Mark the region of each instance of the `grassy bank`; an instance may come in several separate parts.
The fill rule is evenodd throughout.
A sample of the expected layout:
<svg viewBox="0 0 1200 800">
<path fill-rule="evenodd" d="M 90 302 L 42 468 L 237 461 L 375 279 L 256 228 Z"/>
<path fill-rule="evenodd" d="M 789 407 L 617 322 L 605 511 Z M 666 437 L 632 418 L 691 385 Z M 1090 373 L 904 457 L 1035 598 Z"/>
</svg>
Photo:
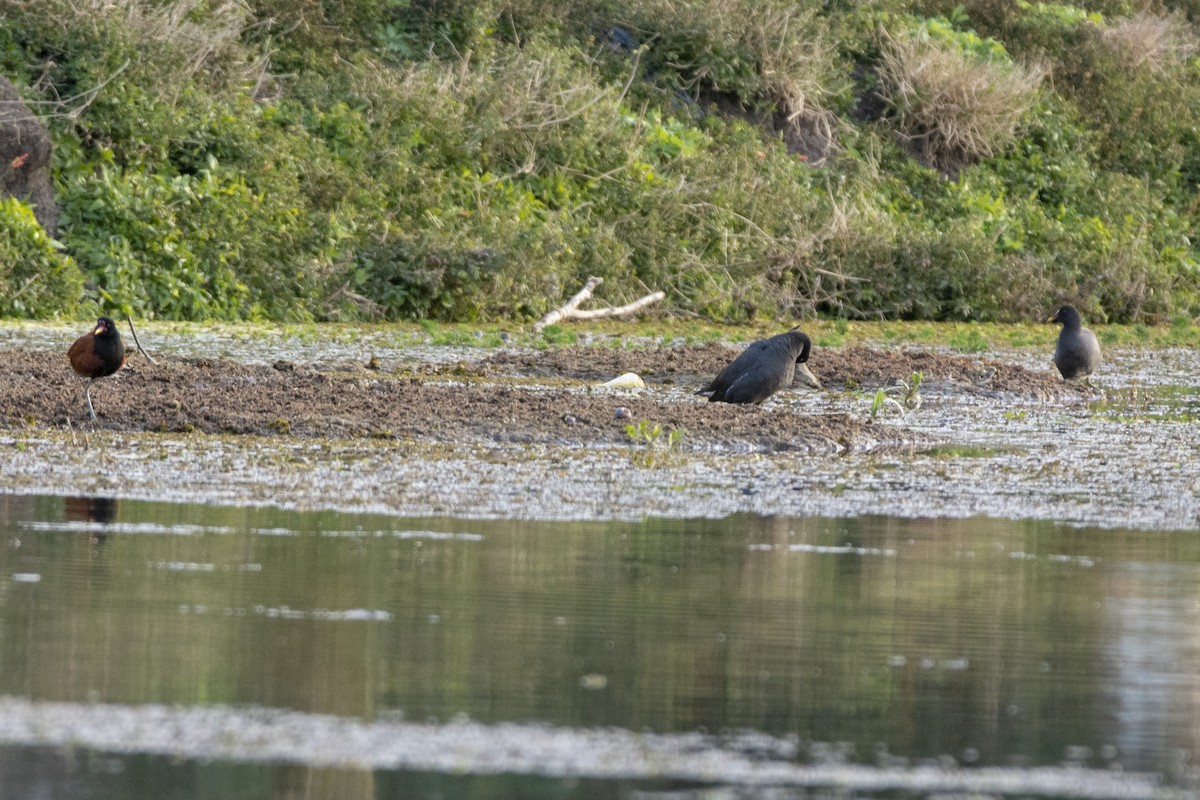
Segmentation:
<svg viewBox="0 0 1200 800">
<path fill-rule="evenodd" d="M 1137 11 L 1127 3 L 875 2 L 786 3 L 779 0 L 564 0 L 343 0 L 0 0 L 0 67 L 52 129 L 61 217 L 57 243 L 47 238 L 20 203 L 0 204 L 0 315 L 35 317 L 90 313 L 101 307 L 172 319 L 525 321 L 557 306 L 592 274 L 606 278 L 598 299 L 616 304 L 662 289 L 667 312 L 681 318 L 734 324 L 784 318 L 1034 321 L 1070 300 L 1092 321 L 1185 323 L 1199 314 L 1195 187 L 1200 176 L 1200 69 L 1195 2 Z M 78 302 L 85 280 L 99 299 Z"/>
</svg>

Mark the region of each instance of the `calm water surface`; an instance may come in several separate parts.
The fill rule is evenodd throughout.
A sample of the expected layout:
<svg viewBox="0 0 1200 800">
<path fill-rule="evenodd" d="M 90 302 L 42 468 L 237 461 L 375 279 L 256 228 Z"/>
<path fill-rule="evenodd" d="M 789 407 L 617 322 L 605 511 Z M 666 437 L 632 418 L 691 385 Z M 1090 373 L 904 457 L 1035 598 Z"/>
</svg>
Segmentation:
<svg viewBox="0 0 1200 800">
<path fill-rule="evenodd" d="M 951 790 L 995 795 L 1156 796 L 1152 781 L 1122 790 L 1063 789 L 1058 777 L 1153 773 L 1186 796 L 1194 787 L 1200 735 L 1200 541 L 1196 533 L 1135 533 L 983 519 L 948 521 L 737 517 L 723 520 L 569 524 L 396 518 L 0 495 L 0 798 L 597 797 L 810 797 L 833 785 L 839 796 L 938 795 L 947 787 L 911 775 L 925 765 L 973 775 L 998 766 L 1012 789 L 953 777 Z"/>
</svg>

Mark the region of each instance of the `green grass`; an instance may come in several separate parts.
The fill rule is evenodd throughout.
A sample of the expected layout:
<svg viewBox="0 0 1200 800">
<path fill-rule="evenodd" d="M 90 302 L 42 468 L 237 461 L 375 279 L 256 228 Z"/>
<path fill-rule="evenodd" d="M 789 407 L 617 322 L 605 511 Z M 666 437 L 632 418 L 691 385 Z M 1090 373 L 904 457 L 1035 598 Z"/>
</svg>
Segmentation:
<svg viewBox="0 0 1200 800">
<path fill-rule="evenodd" d="M 489 348 L 505 346 L 536 347 L 575 345 L 585 336 L 593 340 L 595 346 L 630 347 L 701 345 L 711 342 L 740 344 L 780 333 L 791 327 L 791 321 L 777 325 L 765 322 L 739 327 L 701 323 L 691 320 L 657 320 L 637 322 L 595 321 L 549 326 L 542 334 L 534 333 L 531 326 L 516 324 L 500 327 L 490 323 L 443 323 L 434 321 L 381 323 L 362 322 L 348 323 L 190 322 L 134 319 L 143 337 L 159 332 L 170 336 L 191 337 L 209 333 L 247 341 L 268 341 L 289 337 L 318 345 L 321 341 L 350 342 L 371 339 L 401 347 L 420 343 Z M 990 323 L 971 324 L 888 321 L 884 322 L 813 320 L 802 322 L 800 327 L 812 336 L 818 347 L 945 347 L 986 354 L 990 350 L 1011 349 L 1052 350 L 1059 330 L 1057 325 Z M 1200 326 L 1176 321 L 1169 325 L 1090 325 L 1105 346 L 1200 347 Z M 45 324 L 16 320 L 0 320 L 0 328 L 16 331 Z M 89 318 L 79 314 L 76 322 Z M 68 327 L 75 323 L 57 322 Z"/>
</svg>

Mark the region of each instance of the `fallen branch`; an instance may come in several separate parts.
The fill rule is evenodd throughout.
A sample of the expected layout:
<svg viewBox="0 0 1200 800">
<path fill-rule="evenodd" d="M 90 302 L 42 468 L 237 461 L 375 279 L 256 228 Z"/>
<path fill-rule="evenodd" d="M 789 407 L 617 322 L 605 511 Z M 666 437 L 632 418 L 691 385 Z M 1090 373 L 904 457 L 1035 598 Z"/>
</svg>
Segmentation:
<svg viewBox="0 0 1200 800">
<path fill-rule="evenodd" d="M 151 364 L 156 365 L 156 363 L 152 357 L 142 347 L 138 338 L 132 322 L 131 316 L 128 313 L 125 315 L 131 331 L 132 337 L 138 350 Z"/>
<path fill-rule="evenodd" d="M 570 319 L 593 319 L 612 316 L 624 316 L 635 312 L 649 305 L 665 298 L 665 293 L 660 290 L 623 306 L 579 311 L 578 306 L 592 296 L 593 290 L 603 282 L 603 278 L 593 276 L 589 278 L 582 290 L 575 295 L 561 307 L 545 315 L 534 327 L 535 331 L 539 332 L 546 326 Z"/>
<path fill-rule="evenodd" d="M 650 304 L 660 301 L 665 298 L 665 292 L 659 291 L 643 297 L 624 306 L 612 308 L 572 311 L 568 318 L 581 319 L 592 319 L 610 316 L 622 316 L 631 314 Z"/>
<path fill-rule="evenodd" d="M 362 313 L 372 318 L 383 317 L 384 307 L 369 298 L 350 290 L 348 281 L 325 300 L 325 305 L 331 309 L 330 314 L 336 314 L 336 305 L 341 298 L 345 298 Z"/>
</svg>

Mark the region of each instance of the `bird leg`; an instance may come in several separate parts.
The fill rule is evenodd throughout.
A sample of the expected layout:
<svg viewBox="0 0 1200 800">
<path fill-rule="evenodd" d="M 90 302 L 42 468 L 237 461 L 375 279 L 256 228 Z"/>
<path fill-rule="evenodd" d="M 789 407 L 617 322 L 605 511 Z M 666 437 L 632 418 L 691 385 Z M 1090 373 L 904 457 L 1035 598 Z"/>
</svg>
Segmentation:
<svg viewBox="0 0 1200 800">
<path fill-rule="evenodd" d="M 90 386 L 93 380 L 92 378 L 88 378 L 84 384 L 85 394 L 85 398 L 90 417 L 93 422 L 97 420 L 90 397 Z"/>
</svg>

